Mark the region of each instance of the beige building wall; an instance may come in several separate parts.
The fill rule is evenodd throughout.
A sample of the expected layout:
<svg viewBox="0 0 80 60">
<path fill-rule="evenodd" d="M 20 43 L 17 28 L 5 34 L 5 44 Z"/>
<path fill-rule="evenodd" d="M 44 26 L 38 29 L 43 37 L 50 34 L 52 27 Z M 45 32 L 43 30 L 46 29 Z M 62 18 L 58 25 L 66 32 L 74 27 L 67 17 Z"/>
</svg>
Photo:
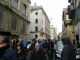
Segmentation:
<svg viewBox="0 0 80 60">
<path fill-rule="evenodd" d="M 31 22 L 30 26 L 30 30 L 31 34 L 30 34 L 32 39 L 35 38 L 36 34 L 38 39 L 40 37 L 41 37 L 40 33 L 43 33 L 43 38 L 46 38 L 44 39 L 48 38 L 49 40 L 50 36 L 50 22 L 47 15 L 46 14 L 46 13 L 43 8 L 42 6 L 32 5 L 34 6 L 31 6 L 30 20 Z M 38 31 L 35 31 L 35 27 L 37 26 L 38 27 Z M 38 19 L 38 23 L 35 23 L 36 19 Z M 35 15 L 36 11 L 38 14 L 39 15 Z"/>
<path fill-rule="evenodd" d="M 64 11 L 63 16 L 64 28 L 65 28 L 63 33 L 65 34 L 63 35 L 69 36 L 71 40 L 73 40 L 73 36 L 71 35 L 75 35 L 72 33 L 74 32 L 73 28 L 74 30 L 72 19 L 69 19 L 68 10 L 66 7 L 63 11 L 63 13 Z"/>
<path fill-rule="evenodd" d="M 0 14 L 1 18 L 0 23 L 0 31 L 6 31 L 10 32 L 14 35 L 20 36 L 21 35 L 25 38 L 27 38 L 28 32 L 28 27 L 30 22 L 29 19 L 29 11 L 30 1 L 24 0 L 19 0 L 17 5 L 19 6 L 17 7 L 15 7 L 15 2 L 13 5 L 13 1 L 15 0 L 0 0 Z M 26 9 L 26 11 L 25 10 L 25 9 L 21 11 L 20 8 L 22 7 L 23 8 L 21 5 L 20 7 L 21 2 L 22 4 Z M 26 13 L 22 13 L 25 11 Z"/>
<path fill-rule="evenodd" d="M 73 25 L 67 25 L 67 31 L 72 32 L 73 30 Z"/>
<path fill-rule="evenodd" d="M 56 29 L 52 26 L 54 25 L 50 25 L 50 39 L 53 40 L 57 40 L 57 34 Z"/>
<path fill-rule="evenodd" d="M 50 22 L 47 18 L 45 21 L 45 33 L 46 33 L 48 38 L 50 38 Z"/>
</svg>

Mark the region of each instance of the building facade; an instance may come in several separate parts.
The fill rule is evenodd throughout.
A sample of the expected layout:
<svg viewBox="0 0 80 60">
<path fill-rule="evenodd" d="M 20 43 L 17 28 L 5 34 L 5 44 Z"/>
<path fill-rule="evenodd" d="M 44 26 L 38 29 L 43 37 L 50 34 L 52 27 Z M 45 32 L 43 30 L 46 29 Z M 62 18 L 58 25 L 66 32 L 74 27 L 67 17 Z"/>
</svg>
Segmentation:
<svg viewBox="0 0 80 60">
<path fill-rule="evenodd" d="M 29 18 L 30 18 L 29 13 L 30 9 L 29 11 L 30 7 L 30 3 L 32 3 L 28 0 L 0 0 L 0 31 L 6 31 L 7 33 L 7 31 L 11 33 L 12 34 L 12 38 L 14 39 L 21 35 L 22 36 L 25 38 L 27 38 L 28 34 L 28 27 L 30 23 Z"/>
<path fill-rule="evenodd" d="M 45 38 L 49 39 L 50 37 L 50 22 L 47 15 L 42 6 L 37 6 L 36 4 L 33 6 L 31 6 L 30 20 L 31 21 L 30 26 L 30 34 L 32 39 L 36 39 L 42 36 L 44 38 Z"/>
<path fill-rule="evenodd" d="M 76 38 L 77 46 L 77 48 L 80 44 L 80 0 L 68 0 L 69 4 L 70 2 L 69 11 L 69 18 L 70 16 L 73 21 L 74 25 L 74 33 Z"/>
<path fill-rule="evenodd" d="M 53 40 L 57 40 L 57 34 L 56 29 L 52 26 L 54 25 L 50 25 L 50 36 L 51 38 L 49 39 Z"/>
<path fill-rule="evenodd" d="M 72 18 L 71 20 L 68 13 L 68 11 L 69 13 L 68 8 L 64 8 L 63 11 L 63 24 L 62 28 L 63 32 L 63 35 L 70 37 L 71 40 L 74 40 L 74 26 Z"/>
<path fill-rule="evenodd" d="M 75 14 L 75 33 L 80 36 L 80 0 L 76 0 L 75 3 L 75 9 L 76 7 Z"/>
</svg>

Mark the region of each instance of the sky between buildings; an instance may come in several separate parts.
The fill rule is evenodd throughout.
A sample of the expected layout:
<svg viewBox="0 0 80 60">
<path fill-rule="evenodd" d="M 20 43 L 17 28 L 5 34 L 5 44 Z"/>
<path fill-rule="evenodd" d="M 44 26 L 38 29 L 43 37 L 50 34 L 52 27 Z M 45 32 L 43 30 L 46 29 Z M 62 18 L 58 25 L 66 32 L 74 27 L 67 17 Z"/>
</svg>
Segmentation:
<svg viewBox="0 0 80 60">
<path fill-rule="evenodd" d="M 62 14 L 63 8 L 67 7 L 68 3 L 68 0 L 31 0 L 31 5 L 34 5 L 35 3 L 40 6 L 40 5 L 43 6 L 43 7 L 47 14 L 50 20 L 51 24 L 52 25 L 56 28 L 58 33 L 62 31 Z"/>
</svg>

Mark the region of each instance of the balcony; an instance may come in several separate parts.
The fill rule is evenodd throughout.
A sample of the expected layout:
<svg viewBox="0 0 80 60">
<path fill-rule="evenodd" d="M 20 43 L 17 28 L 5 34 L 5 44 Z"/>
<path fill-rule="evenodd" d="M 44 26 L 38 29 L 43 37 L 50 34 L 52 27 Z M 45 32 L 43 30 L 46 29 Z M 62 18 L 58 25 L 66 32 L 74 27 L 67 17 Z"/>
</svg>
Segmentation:
<svg viewBox="0 0 80 60">
<path fill-rule="evenodd" d="M 73 6 L 74 5 L 69 5 L 68 7 L 68 11 L 69 19 L 73 19 L 75 16 L 75 10 Z"/>
<path fill-rule="evenodd" d="M 69 19 L 64 21 L 65 25 L 70 24 L 72 24 L 72 19 Z"/>
<path fill-rule="evenodd" d="M 0 0 L 0 4 L 6 7 L 9 7 L 9 1 L 5 0 Z"/>
</svg>

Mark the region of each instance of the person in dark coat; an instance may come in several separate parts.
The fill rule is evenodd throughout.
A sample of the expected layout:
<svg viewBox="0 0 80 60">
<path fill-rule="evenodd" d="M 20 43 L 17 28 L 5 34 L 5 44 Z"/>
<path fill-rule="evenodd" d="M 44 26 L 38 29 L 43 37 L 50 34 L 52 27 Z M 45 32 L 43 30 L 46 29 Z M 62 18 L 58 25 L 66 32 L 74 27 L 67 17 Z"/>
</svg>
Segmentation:
<svg viewBox="0 0 80 60">
<path fill-rule="evenodd" d="M 26 55 L 21 44 L 19 42 L 16 46 L 17 54 L 19 60 L 26 60 Z"/>
<path fill-rule="evenodd" d="M 40 45 L 41 44 L 37 43 L 35 45 L 35 49 L 36 50 L 32 51 L 30 60 L 46 60 L 46 58 L 45 53 L 40 49 Z"/>
<path fill-rule="evenodd" d="M 10 39 L 10 34 L 7 32 L 0 32 L 0 60 L 18 60 L 17 54 L 15 50 L 11 49 L 10 50 L 10 45 L 9 40 L 10 42 L 9 37 Z"/>
<path fill-rule="evenodd" d="M 62 42 L 64 46 L 64 47 L 61 54 L 61 60 L 76 60 L 76 49 L 72 43 L 71 42 L 69 38 L 68 37 L 64 37 L 62 38 Z"/>
<path fill-rule="evenodd" d="M 54 49 L 54 45 L 53 40 L 52 42 L 49 38 L 48 40 L 48 52 L 49 60 L 53 60 L 53 55 Z"/>
</svg>

